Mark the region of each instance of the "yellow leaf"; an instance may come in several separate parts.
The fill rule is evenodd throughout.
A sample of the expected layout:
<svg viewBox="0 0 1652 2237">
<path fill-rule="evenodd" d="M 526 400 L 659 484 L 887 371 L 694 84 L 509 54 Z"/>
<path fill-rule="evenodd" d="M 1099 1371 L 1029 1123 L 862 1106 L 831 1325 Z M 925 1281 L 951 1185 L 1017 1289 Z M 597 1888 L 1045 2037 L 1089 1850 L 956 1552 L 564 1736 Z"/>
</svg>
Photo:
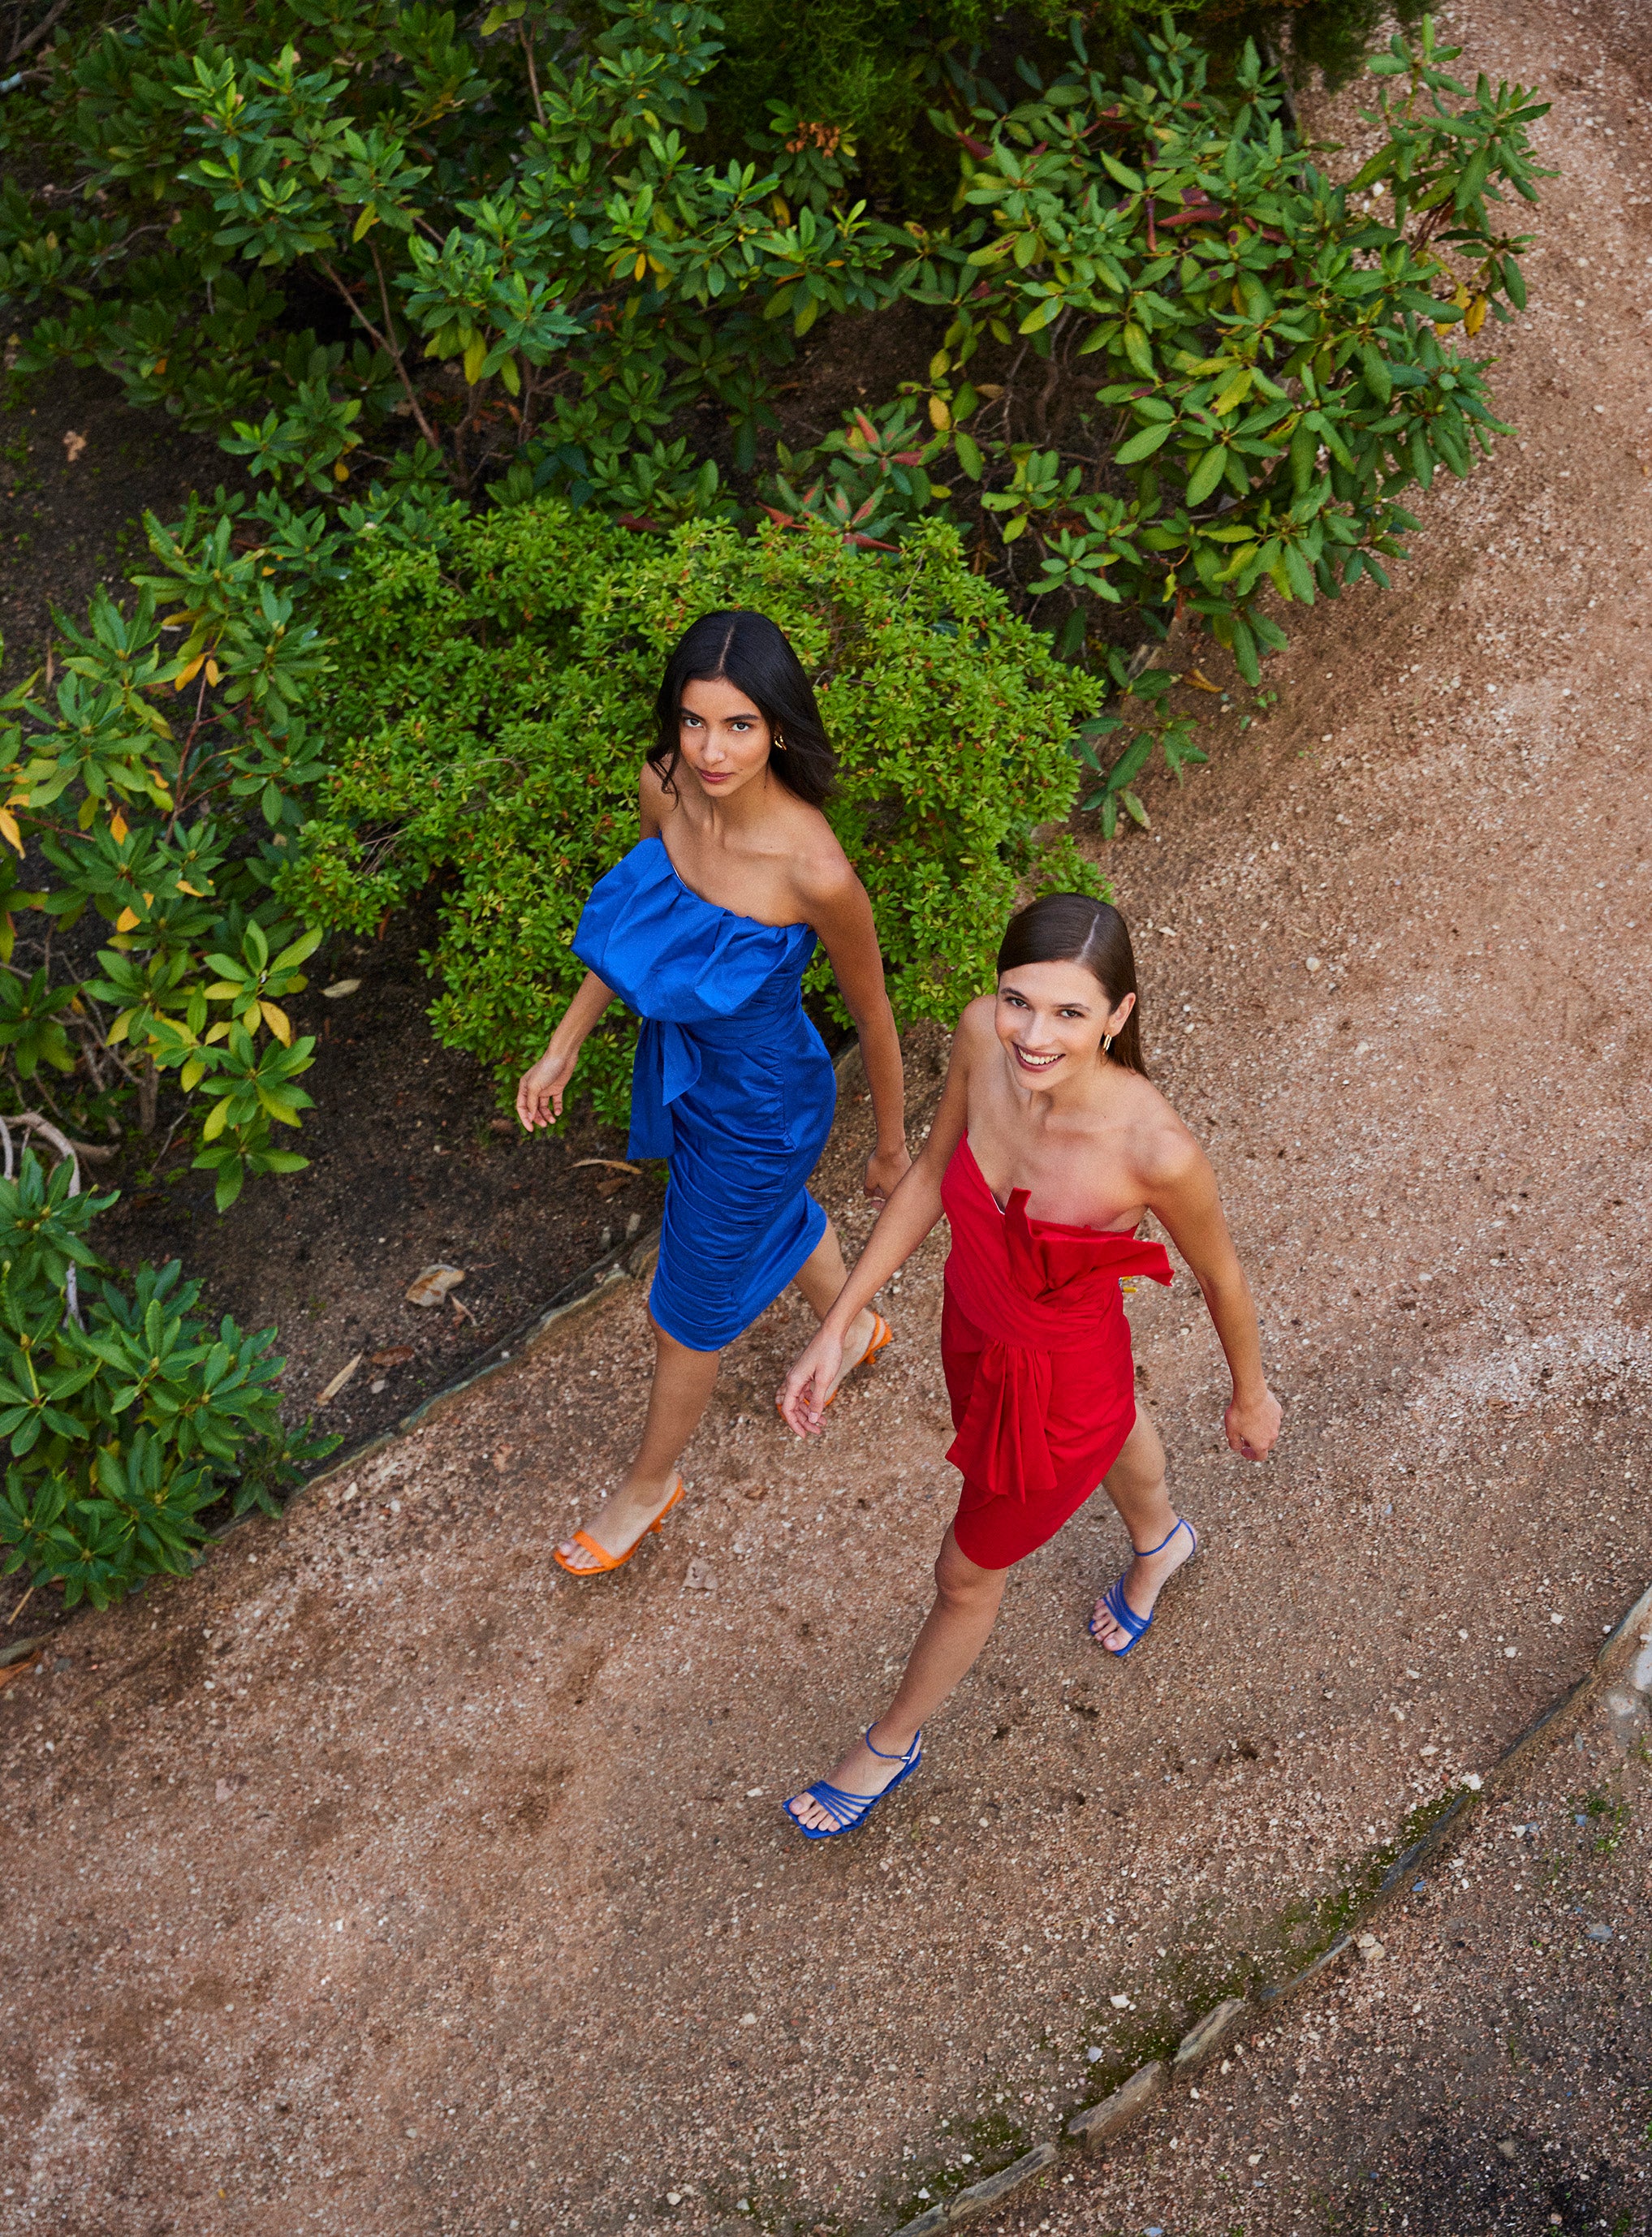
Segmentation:
<svg viewBox="0 0 1652 2237">
<path fill-rule="evenodd" d="M 283 1046 L 291 1047 L 293 1036 L 292 1026 L 285 1013 L 276 1005 L 267 1000 L 261 1000 L 259 1005 L 264 1021 L 271 1032 Z"/>
<path fill-rule="evenodd" d="M 129 905 L 122 911 L 116 921 L 116 932 L 129 932 L 140 925 L 141 920 L 134 909 Z"/>
<path fill-rule="evenodd" d="M 645 253 L 639 252 L 636 257 L 633 274 L 634 278 L 640 280 L 646 271 L 648 261 Z"/>
<path fill-rule="evenodd" d="M 1471 337 L 1477 335 L 1484 324 L 1489 307 L 1489 299 L 1484 294 L 1475 295 L 1467 311 L 1464 323 L 1466 333 Z"/>
<path fill-rule="evenodd" d="M 377 220 L 378 213 L 370 202 L 364 206 L 353 230 L 353 241 L 359 243 Z"/>
<path fill-rule="evenodd" d="M 344 459 L 335 461 L 333 471 L 335 480 L 341 483 L 348 479 L 351 469 Z"/>
<path fill-rule="evenodd" d="M 228 1022 L 221 1020 L 208 1030 L 204 1038 L 204 1045 L 210 1046 L 227 1039 L 230 1028 Z"/>
<path fill-rule="evenodd" d="M 191 884 L 180 879 L 176 882 L 178 891 L 196 898 L 207 897 L 202 890 L 195 888 Z"/>
<path fill-rule="evenodd" d="M 467 383 L 473 385 L 479 379 L 486 354 L 486 343 L 479 336 L 472 340 L 464 353 L 463 366 Z"/>
<path fill-rule="evenodd" d="M 129 835 L 129 827 L 121 810 L 118 807 L 112 813 L 110 820 L 110 829 L 117 842 L 123 842 Z"/>
<path fill-rule="evenodd" d="M 215 659 L 209 656 L 205 662 L 205 672 L 208 684 L 215 689 L 221 680 L 221 672 Z"/>
<path fill-rule="evenodd" d="M 107 1037 L 107 1045 L 115 1046 L 126 1039 L 133 1018 L 136 1013 L 135 1010 L 129 1010 L 121 1013 L 115 1020 Z"/>
<path fill-rule="evenodd" d="M 216 1139 L 222 1132 L 228 1119 L 232 1098 L 226 1096 L 216 1105 L 209 1114 L 202 1128 L 202 1139 L 208 1142 Z"/>
<path fill-rule="evenodd" d="M 938 431 L 944 432 L 949 428 L 951 422 L 949 408 L 946 401 L 939 396 L 931 394 L 928 403 L 928 413 L 931 425 Z"/>
<path fill-rule="evenodd" d="M 1219 695 L 1221 688 L 1215 685 L 1207 679 L 1197 666 L 1186 672 L 1183 681 L 1203 691 Z"/>
<path fill-rule="evenodd" d="M 0 833 L 21 856 L 24 851 L 19 828 L 16 819 L 8 809 L 0 808 Z"/>
<path fill-rule="evenodd" d="M 180 1076 L 182 1087 L 187 1092 L 192 1091 L 205 1075 L 206 1068 L 200 1058 L 191 1059 L 183 1068 Z"/>
<path fill-rule="evenodd" d="M 205 663 L 206 655 L 202 652 L 188 663 L 175 680 L 175 690 L 180 693 L 195 677 Z"/>
</svg>

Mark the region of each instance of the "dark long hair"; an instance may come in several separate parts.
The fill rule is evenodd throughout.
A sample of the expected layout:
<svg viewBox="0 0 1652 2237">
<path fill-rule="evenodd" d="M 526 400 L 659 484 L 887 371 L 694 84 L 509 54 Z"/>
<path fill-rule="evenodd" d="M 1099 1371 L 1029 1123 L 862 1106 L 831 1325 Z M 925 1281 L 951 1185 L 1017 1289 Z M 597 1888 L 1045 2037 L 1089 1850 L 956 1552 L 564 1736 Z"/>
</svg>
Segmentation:
<svg viewBox="0 0 1652 2237">
<path fill-rule="evenodd" d="M 829 795 L 836 762 L 809 681 L 783 632 L 767 616 L 751 610 L 725 610 L 705 614 L 690 626 L 668 658 L 655 708 L 658 740 L 646 757 L 665 787 L 671 789 L 681 756 L 679 729 L 683 689 L 692 681 L 727 680 L 748 696 L 769 725 L 772 742 L 770 770 L 778 782 L 810 805 L 820 806 Z"/>
<path fill-rule="evenodd" d="M 1084 966 L 1098 981 L 1112 1010 L 1128 994 L 1137 994 L 1136 1003 L 1107 1053 L 1108 1059 L 1146 1078 L 1140 1032 L 1140 1006 L 1133 949 L 1125 920 L 1111 905 L 1080 893 L 1054 893 L 1044 895 L 1016 914 L 1008 924 L 995 961 L 998 973 L 1039 962 L 1072 962 Z"/>
</svg>

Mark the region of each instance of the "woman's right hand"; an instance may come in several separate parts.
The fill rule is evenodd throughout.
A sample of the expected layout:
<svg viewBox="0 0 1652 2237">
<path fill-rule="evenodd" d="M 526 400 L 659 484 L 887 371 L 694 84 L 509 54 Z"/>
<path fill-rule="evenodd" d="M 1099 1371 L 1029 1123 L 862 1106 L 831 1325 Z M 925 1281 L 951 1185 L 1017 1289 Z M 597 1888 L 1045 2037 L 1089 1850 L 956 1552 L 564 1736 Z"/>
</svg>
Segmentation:
<svg viewBox="0 0 1652 2237">
<path fill-rule="evenodd" d="M 562 1115 L 563 1100 L 577 1063 L 578 1051 L 560 1054 L 552 1048 L 520 1078 L 515 1105 L 520 1122 L 530 1133 L 538 1126 L 548 1126 Z"/>
<path fill-rule="evenodd" d="M 793 1365 L 778 1396 L 778 1404 L 788 1426 L 799 1436 L 819 1434 L 824 1426 L 825 1401 L 842 1369 L 843 1353 L 843 1339 L 823 1325 Z"/>
</svg>

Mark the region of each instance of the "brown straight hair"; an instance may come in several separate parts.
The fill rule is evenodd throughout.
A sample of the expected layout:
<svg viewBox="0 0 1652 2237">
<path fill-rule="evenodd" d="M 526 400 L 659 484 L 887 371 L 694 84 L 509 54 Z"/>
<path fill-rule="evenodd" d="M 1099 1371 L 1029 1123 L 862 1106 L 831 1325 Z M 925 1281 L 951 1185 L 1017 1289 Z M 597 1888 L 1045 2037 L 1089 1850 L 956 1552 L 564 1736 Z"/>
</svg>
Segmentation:
<svg viewBox="0 0 1652 2237">
<path fill-rule="evenodd" d="M 1107 1053 L 1108 1060 L 1146 1077 L 1140 1033 L 1140 1004 L 1132 944 L 1124 918 L 1112 905 L 1079 893 L 1054 893 L 1042 896 L 1011 917 L 995 960 L 999 976 L 1019 967 L 1044 962 L 1080 963 L 1099 982 L 1112 1010 L 1129 993 L 1138 1000 Z"/>
</svg>

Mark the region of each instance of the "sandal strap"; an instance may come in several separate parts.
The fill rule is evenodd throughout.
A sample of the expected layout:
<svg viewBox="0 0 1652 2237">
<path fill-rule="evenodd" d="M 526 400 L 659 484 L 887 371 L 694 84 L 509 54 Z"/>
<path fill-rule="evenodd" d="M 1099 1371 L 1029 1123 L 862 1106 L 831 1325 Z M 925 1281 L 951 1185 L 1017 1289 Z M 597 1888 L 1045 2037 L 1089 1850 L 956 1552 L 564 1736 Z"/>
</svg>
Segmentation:
<svg viewBox="0 0 1652 2237">
<path fill-rule="evenodd" d="M 1125 1577 L 1119 1578 L 1103 1597 L 1103 1604 L 1116 1624 L 1128 1633 L 1133 1641 L 1143 1636 L 1153 1621 L 1153 1611 L 1142 1617 L 1131 1608 L 1124 1593 Z"/>
<path fill-rule="evenodd" d="M 888 1752 L 879 1749 L 870 1741 L 869 1727 L 863 1736 L 863 1743 L 869 1752 L 885 1760 L 909 1761 L 921 1745 L 922 1731 L 916 1732 L 913 1742 L 906 1752 Z"/>
<path fill-rule="evenodd" d="M 821 1780 L 806 1790 L 808 1795 L 827 1811 L 839 1828 L 847 1828 L 856 1824 L 875 1802 L 882 1798 L 881 1794 L 869 1796 L 852 1794 L 835 1787 L 828 1782 Z"/>
<path fill-rule="evenodd" d="M 1132 1541 L 1133 1551 L 1138 1558 L 1144 1559 L 1152 1557 L 1165 1549 L 1179 1532 L 1186 1528 L 1193 1535 L 1191 1527 L 1183 1516 L 1173 1525 L 1172 1530 L 1155 1547 L 1145 1549 L 1135 1547 Z"/>
</svg>

